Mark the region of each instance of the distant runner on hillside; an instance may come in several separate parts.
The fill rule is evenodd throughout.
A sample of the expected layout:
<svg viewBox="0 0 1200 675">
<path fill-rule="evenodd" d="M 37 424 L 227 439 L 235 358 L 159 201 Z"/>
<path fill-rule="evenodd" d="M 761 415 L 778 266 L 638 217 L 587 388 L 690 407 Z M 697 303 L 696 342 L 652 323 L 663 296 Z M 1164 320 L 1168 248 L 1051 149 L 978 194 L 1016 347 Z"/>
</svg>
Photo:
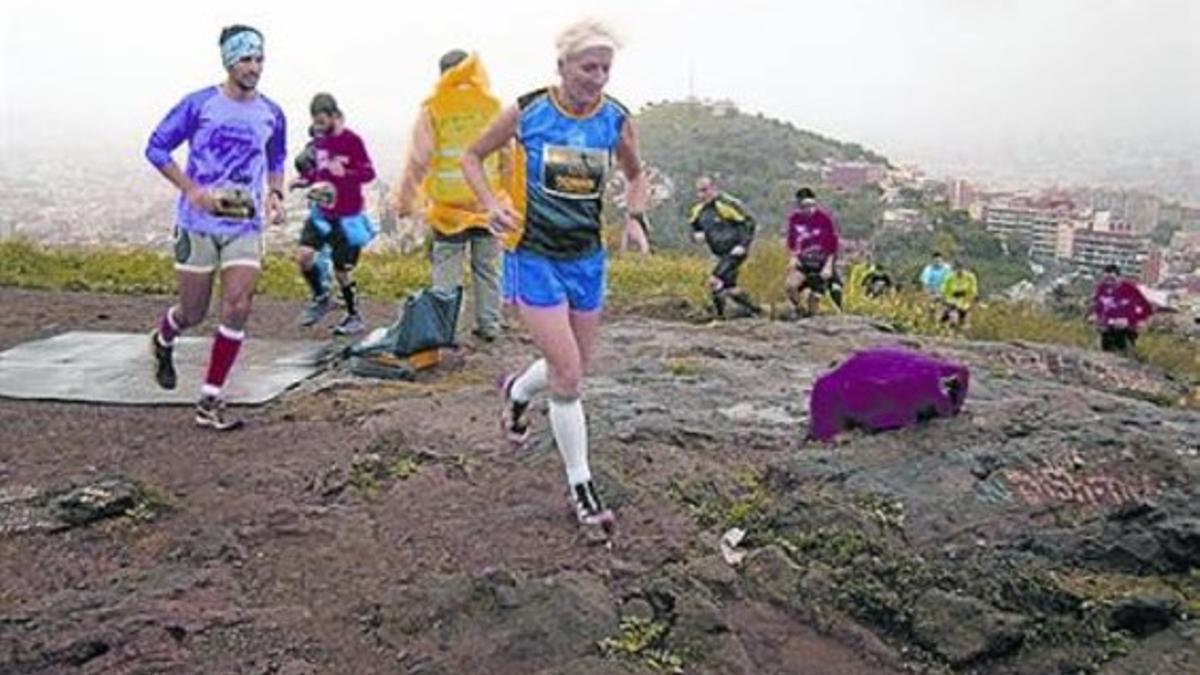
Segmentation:
<svg viewBox="0 0 1200 675">
<path fill-rule="evenodd" d="M 813 190 L 803 186 L 795 193 L 795 203 L 788 217 L 786 233 L 786 245 L 793 261 L 785 282 L 787 296 L 798 316 L 811 316 L 815 314 L 822 294 L 828 291 L 830 297 L 839 310 L 843 308 L 842 285 L 836 266 L 840 240 L 836 219 L 831 212 L 819 205 Z M 807 293 L 807 303 L 803 302 Z"/>
<path fill-rule="evenodd" d="M 256 90 L 263 69 L 264 41 L 261 32 L 248 26 L 236 25 L 222 29 L 219 40 L 226 81 L 186 95 L 152 132 L 145 152 L 147 159 L 181 192 L 176 207 L 175 262 L 179 285 L 179 301 L 162 315 L 151 337 L 156 382 L 165 389 L 175 389 L 177 377 L 173 360 L 174 340 L 185 330 L 202 322 L 208 312 L 215 276 L 220 273 L 221 315 L 195 415 L 197 425 L 223 431 L 239 428 L 242 420 L 228 419 L 224 413 L 223 387 L 242 345 L 261 266 L 264 220 L 281 224 L 287 123 L 280 107 Z M 186 141 L 189 147 L 186 171 L 180 169 L 171 153 Z"/>
<path fill-rule="evenodd" d="M 1100 335 L 1101 349 L 1107 352 L 1132 353 L 1140 331 L 1153 315 L 1153 306 L 1140 290 L 1134 281 L 1120 277 L 1119 268 L 1113 264 L 1105 265 L 1103 273 L 1095 285 L 1089 318 L 1093 321 Z"/>
<path fill-rule="evenodd" d="M 709 283 L 714 311 L 717 318 L 725 318 L 726 299 L 732 300 L 758 316 L 762 311 L 749 294 L 738 286 L 738 277 L 740 268 L 747 258 L 755 234 L 756 224 L 754 219 L 739 199 L 719 190 L 714 179 L 709 176 L 702 176 L 696 180 L 696 189 L 699 200 L 691 209 L 689 221 L 695 241 L 707 244 L 712 254 L 717 257 L 717 263 L 710 274 Z"/>
<path fill-rule="evenodd" d="M 942 322 L 952 327 L 957 328 L 963 325 L 978 295 L 978 282 L 975 274 L 959 260 L 953 266 L 953 271 L 944 279 L 941 291 L 941 296 L 943 300 L 943 312 L 941 318 Z"/>
<path fill-rule="evenodd" d="M 928 295 L 934 298 L 941 298 L 943 283 L 951 271 L 951 266 L 945 263 L 941 253 L 934 251 L 930 262 L 923 268 L 920 274 L 920 282 Z"/>
<path fill-rule="evenodd" d="M 882 265 L 871 262 L 865 271 L 862 281 L 864 294 L 869 298 L 878 298 L 884 295 L 893 289 L 893 282 L 891 276 Z"/>
</svg>

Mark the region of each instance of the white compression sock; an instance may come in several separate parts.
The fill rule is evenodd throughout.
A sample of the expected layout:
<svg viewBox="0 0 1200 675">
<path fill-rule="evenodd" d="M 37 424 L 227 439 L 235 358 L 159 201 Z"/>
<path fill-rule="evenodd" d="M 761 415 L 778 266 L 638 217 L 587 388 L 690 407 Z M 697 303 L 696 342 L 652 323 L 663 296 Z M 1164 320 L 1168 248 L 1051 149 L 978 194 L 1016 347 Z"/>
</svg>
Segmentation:
<svg viewBox="0 0 1200 675">
<path fill-rule="evenodd" d="M 586 421 L 580 398 L 566 399 L 551 398 L 549 405 L 549 418 L 555 440 L 564 461 L 569 485 L 575 485 L 591 480 L 591 474 L 588 462 L 588 445 Z"/>
<path fill-rule="evenodd" d="M 548 379 L 548 368 L 546 359 L 538 359 L 522 372 L 513 382 L 511 389 L 511 398 L 520 403 L 527 403 L 547 387 Z"/>
</svg>

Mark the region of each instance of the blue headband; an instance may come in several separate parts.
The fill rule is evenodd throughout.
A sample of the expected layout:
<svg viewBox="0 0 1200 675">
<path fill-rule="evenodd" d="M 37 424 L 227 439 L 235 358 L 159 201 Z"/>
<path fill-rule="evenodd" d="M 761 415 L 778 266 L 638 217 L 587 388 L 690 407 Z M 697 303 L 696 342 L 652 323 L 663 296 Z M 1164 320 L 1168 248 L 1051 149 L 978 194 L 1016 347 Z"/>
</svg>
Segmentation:
<svg viewBox="0 0 1200 675">
<path fill-rule="evenodd" d="M 231 36 L 221 45 L 222 59 L 225 67 L 229 68 L 242 59 L 248 57 L 263 57 L 263 40 L 261 35 L 252 30 L 244 30 Z"/>
</svg>

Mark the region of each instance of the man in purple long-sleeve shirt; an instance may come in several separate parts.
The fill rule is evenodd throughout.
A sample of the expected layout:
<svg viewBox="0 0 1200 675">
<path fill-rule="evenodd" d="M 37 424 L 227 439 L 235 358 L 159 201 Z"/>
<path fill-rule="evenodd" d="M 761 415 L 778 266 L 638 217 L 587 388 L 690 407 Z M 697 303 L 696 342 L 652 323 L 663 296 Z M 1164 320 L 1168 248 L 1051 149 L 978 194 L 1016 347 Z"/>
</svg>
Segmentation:
<svg viewBox="0 0 1200 675">
<path fill-rule="evenodd" d="M 343 320 L 333 329 L 335 333 L 347 335 L 361 332 L 365 326 L 357 307 L 356 284 L 351 277 L 361 251 L 375 231 L 363 212 L 364 202 L 362 186 L 376 179 L 375 170 L 361 138 L 345 126 L 344 116 L 333 95 L 319 92 L 310 103 L 313 137 L 310 161 L 301 170 L 300 185 L 311 185 L 310 194 L 318 197 L 300 235 L 297 263 L 312 292 L 312 302 L 303 315 L 301 325 L 310 326 L 321 320 L 331 307 L 329 294 L 316 261 L 316 254 L 327 244 L 331 249 L 333 265 L 347 313 Z"/>
<path fill-rule="evenodd" d="M 282 222 L 283 170 L 286 151 L 286 120 L 280 108 L 256 90 L 263 66 L 263 35 L 252 27 L 237 25 L 224 28 L 218 40 L 227 77 L 221 84 L 190 93 L 172 109 L 153 131 L 145 152 L 147 159 L 181 192 L 176 207 L 175 260 L 180 292 L 179 301 L 162 315 L 152 335 L 151 346 L 155 359 L 155 379 L 162 388 L 174 389 L 177 384 L 172 352 L 177 335 L 204 320 L 210 303 L 214 274 L 221 273 L 221 315 L 195 415 L 197 425 L 223 431 L 239 428 L 242 421 L 225 417 L 222 390 L 239 352 L 261 266 L 264 214 L 273 223 Z M 180 170 L 171 153 L 186 141 L 189 148 L 186 170 Z"/>
<path fill-rule="evenodd" d="M 836 306 L 842 308 L 842 284 L 835 266 L 839 243 L 839 237 L 836 221 L 830 213 L 818 205 L 815 194 L 810 188 L 802 187 L 796 192 L 796 205 L 789 214 L 786 235 L 786 244 L 793 261 L 785 282 L 787 296 L 799 314 L 814 315 L 821 294 L 827 289 Z M 806 311 L 802 307 L 805 290 L 809 296 Z"/>
</svg>

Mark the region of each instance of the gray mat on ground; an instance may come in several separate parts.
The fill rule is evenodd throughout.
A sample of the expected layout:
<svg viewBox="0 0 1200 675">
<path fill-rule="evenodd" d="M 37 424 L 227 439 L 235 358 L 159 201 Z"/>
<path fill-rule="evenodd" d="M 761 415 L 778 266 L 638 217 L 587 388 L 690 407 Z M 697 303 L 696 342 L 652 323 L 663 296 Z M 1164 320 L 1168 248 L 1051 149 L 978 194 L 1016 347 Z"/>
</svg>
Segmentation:
<svg viewBox="0 0 1200 675">
<path fill-rule="evenodd" d="M 179 385 L 174 391 L 161 390 L 155 383 L 148 334 L 69 332 L 47 339 L 21 344 L 0 354 L 0 397 L 136 405 L 192 404 L 196 401 L 209 355 L 211 337 L 179 338 L 175 355 Z M 328 343 L 304 341 L 273 341 L 251 338 L 244 346 L 226 387 L 227 400 L 233 404 L 257 405 L 269 401 L 296 384 L 318 372 L 329 348 Z"/>
</svg>

